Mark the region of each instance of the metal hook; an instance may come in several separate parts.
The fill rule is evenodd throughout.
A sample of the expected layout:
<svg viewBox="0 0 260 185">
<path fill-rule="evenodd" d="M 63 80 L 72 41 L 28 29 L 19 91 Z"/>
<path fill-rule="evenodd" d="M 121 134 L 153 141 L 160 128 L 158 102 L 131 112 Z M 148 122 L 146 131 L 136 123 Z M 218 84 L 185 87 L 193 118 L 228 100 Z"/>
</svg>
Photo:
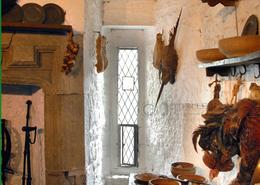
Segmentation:
<svg viewBox="0 0 260 185">
<path fill-rule="evenodd" d="M 242 76 L 246 74 L 247 70 L 245 65 L 242 65 L 243 69 L 244 67 L 244 72 L 241 72 L 241 70 L 239 70 L 240 76 Z"/>
<path fill-rule="evenodd" d="M 214 83 L 217 84 L 221 82 L 222 81 L 218 80 L 218 74 L 215 75 L 215 80 L 209 84 L 208 84 L 210 88 Z"/>
<path fill-rule="evenodd" d="M 92 32 L 100 35 L 101 33 L 101 31 L 94 31 Z"/>
<path fill-rule="evenodd" d="M 232 77 L 235 77 L 236 76 L 236 67 L 233 67 L 231 68 L 231 71 L 230 73 Z M 232 71 L 234 71 L 234 73 Z M 233 70 L 232 70 L 233 69 Z"/>
<path fill-rule="evenodd" d="M 260 77 L 260 63 L 256 64 L 258 65 L 258 75 L 254 75 L 255 80 L 256 79 Z"/>
</svg>

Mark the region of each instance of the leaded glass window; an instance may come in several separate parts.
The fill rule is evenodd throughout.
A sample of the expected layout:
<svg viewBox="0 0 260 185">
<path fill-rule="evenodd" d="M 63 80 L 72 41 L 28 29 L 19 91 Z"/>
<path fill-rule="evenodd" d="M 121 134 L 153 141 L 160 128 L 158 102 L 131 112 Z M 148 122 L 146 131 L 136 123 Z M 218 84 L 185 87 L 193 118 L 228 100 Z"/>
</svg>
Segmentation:
<svg viewBox="0 0 260 185">
<path fill-rule="evenodd" d="M 120 48 L 118 54 L 118 60 L 119 58 L 118 65 L 118 121 L 120 136 L 120 166 L 137 166 L 138 139 L 138 101 L 139 95 L 138 72 L 138 48 Z"/>
</svg>

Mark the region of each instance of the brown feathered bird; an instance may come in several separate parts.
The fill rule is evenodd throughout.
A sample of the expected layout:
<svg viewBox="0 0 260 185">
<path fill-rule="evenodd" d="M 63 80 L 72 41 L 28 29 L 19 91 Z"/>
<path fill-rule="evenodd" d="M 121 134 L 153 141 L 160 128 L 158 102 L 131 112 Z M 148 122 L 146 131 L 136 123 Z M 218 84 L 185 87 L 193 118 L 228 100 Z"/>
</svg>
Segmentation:
<svg viewBox="0 0 260 185">
<path fill-rule="evenodd" d="M 181 15 L 182 11 L 181 11 L 177 20 L 176 26 L 174 27 L 173 31 L 170 32 L 169 44 L 168 45 L 163 47 L 161 65 L 159 71 L 159 75 L 161 72 L 161 86 L 158 94 L 156 103 L 155 107 L 156 107 L 158 103 L 162 93 L 164 87 L 169 81 L 172 85 L 175 81 L 176 74 L 177 70 L 178 62 L 178 57 L 177 52 L 175 48 L 175 40 L 177 33 L 178 28 Z"/>
<path fill-rule="evenodd" d="M 230 171 L 234 166 L 231 158 L 235 155 L 239 155 L 241 159 L 239 171 L 236 178 L 232 181 L 230 185 L 246 185 L 250 183 L 254 170 L 260 157 L 260 102 L 249 99 L 244 99 L 239 101 L 236 105 L 225 110 L 225 114 L 222 115 L 222 119 L 217 120 L 215 123 L 208 123 L 199 127 L 199 128 L 194 131 L 193 136 L 193 142 L 196 151 L 196 144 L 198 136 L 200 136 L 199 143 L 200 147 L 205 151 L 203 158 L 205 165 L 211 169 L 210 173 L 210 177 L 213 178 L 217 175 L 219 171 Z"/>
</svg>

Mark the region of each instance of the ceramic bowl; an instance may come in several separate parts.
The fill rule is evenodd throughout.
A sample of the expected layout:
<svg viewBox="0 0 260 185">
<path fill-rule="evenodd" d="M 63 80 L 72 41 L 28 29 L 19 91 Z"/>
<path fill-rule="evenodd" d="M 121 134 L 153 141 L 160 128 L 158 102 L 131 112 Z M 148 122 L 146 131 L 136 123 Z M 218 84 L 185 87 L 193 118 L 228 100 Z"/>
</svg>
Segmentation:
<svg viewBox="0 0 260 185">
<path fill-rule="evenodd" d="M 230 58 L 234 57 L 238 57 L 243 56 L 249 54 L 253 52 L 260 51 L 260 36 L 257 36 L 249 35 L 247 36 L 233 37 L 220 40 L 219 43 L 219 50 L 226 56 Z"/>
<path fill-rule="evenodd" d="M 189 174 L 195 174 L 196 170 L 193 164 L 185 162 L 175 162 L 177 163 L 172 163 L 171 168 L 171 172 L 173 176 L 177 177 L 178 175 Z"/>
<path fill-rule="evenodd" d="M 206 181 L 206 180 L 203 176 L 187 174 L 182 174 L 184 175 L 179 175 L 177 178 L 181 180 L 185 180 L 192 181 L 194 182 L 189 182 L 189 185 L 199 185 L 201 183 L 205 183 Z"/>
<path fill-rule="evenodd" d="M 199 50 L 196 52 L 197 59 L 202 62 L 205 63 L 209 63 L 213 61 L 221 60 L 226 59 L 226 56 L 220 52 L 218 48 L 213 48 L 209 49 L 205 49 Z"/>
<path fill-rule="evenodd" d="M 175 180 L 171 179 L 166 179 L 160 178 L 162 179 L 156 179 L 149 181 L 149 185 L 181 185 L 181 183 Z"/>
</svg>

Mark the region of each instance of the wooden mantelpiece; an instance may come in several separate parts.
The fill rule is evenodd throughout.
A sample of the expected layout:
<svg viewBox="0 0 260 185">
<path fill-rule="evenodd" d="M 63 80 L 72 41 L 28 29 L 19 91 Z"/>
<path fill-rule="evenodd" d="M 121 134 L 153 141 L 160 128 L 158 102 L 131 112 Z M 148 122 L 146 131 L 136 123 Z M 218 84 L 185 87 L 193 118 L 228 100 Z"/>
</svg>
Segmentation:
<svg viewBox="0 0 260 185">
<path fill-rule="evenodd" d="M 58 34 L 65 34 L 72 31 L 72 26 L 68 25 L 64 25 L 48 24 L 41 24 L 23 23 L 16 23 L 2 22 L 2 31 L 5 32 L 22 32 L 39 33 Z"/>
</svg>

